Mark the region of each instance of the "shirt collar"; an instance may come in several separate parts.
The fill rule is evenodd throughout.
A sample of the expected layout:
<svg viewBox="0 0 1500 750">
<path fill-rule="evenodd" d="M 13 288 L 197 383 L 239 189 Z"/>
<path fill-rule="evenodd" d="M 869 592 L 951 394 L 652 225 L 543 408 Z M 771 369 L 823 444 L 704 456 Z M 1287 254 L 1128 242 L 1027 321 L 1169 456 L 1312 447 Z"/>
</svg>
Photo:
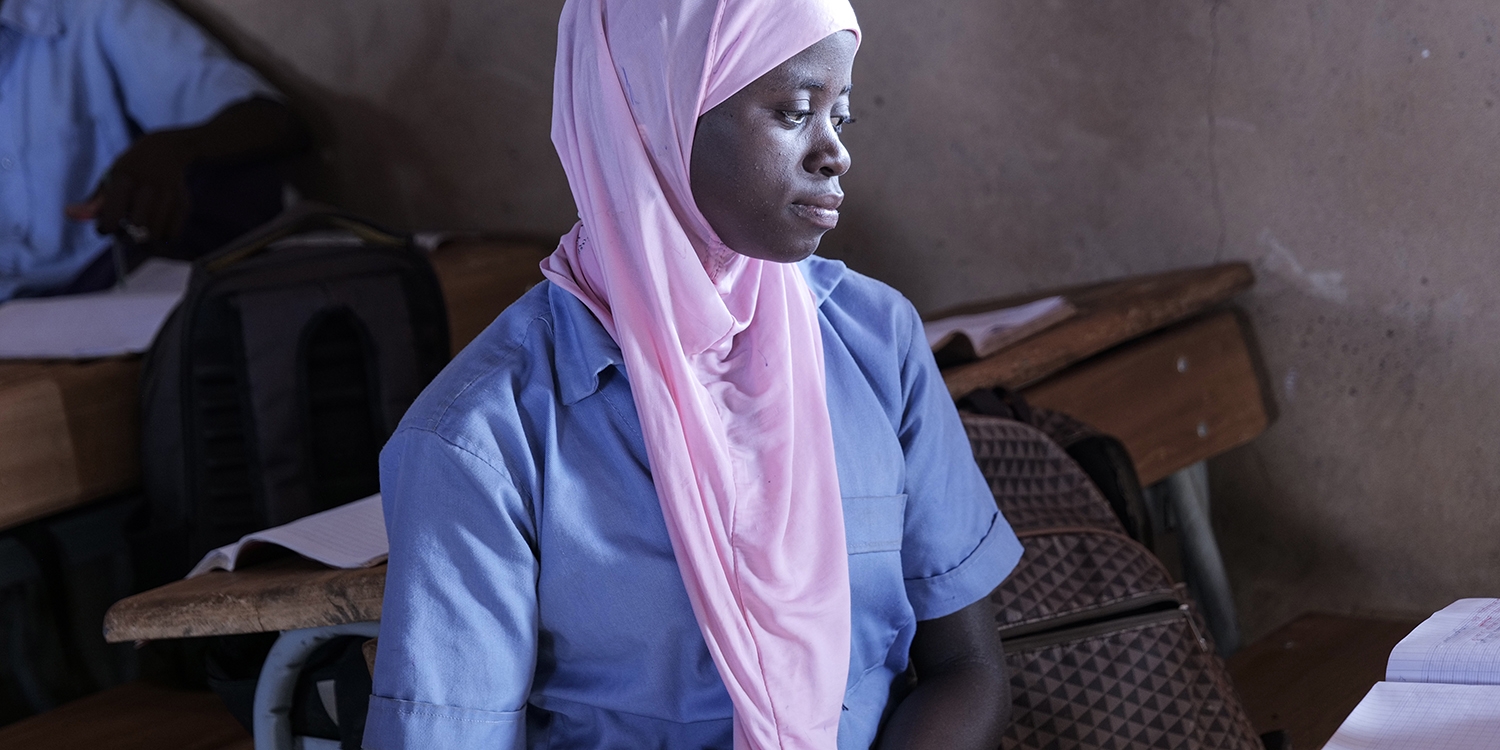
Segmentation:
<svg viewBox="0 0 1500 750">
<path fill-rule="evenodd" d="M 847 267 L 843 262 L 813 255 L 797 263 L 817 304 L 820 308 L 845 275 Z"/>
<path fill-rule="evenodd" d="M 548 296 L 553 320 L 556 370 L 563 404 L 570 406 L 595 393 L 600 387 L 600 373 L 612 366 L 624 365 L 620 348 L 589 309 L 569 291 L 549 284 Z"/>
<path fill-rule="evenodd" d="M 0 4 L 0 24 L 30 35 L 49 37 L 59 36 L 63 33 L 64 27 L 58 2 L 54 0 L 3 0 Z"/>
<path fill-rule="evenodd" d="M 555 285 L 549 285 L 549 303 L 553 319 L 556 363 L 560 394 L 565 405 L 570 406 L 597 392 L 600 386 L 600 374 L 608 367 L 624 365 L 621 349 L 587 307 L 571 293 Z M 798 264 L 817 304 L 821 307 L 846 273 L 847 267 L 840 261 L 811 256 Z"/>
</svg>

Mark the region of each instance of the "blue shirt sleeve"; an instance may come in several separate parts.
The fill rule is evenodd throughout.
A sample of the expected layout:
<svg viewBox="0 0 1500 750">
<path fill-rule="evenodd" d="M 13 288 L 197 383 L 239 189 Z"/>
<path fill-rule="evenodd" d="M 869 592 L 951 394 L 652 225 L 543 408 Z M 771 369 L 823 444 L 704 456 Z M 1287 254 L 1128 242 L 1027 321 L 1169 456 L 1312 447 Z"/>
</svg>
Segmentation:
<svg viewBox="0 0 1500 750">
<path fill-rule="evenodd" d="M 898 432 L 907 462 L 906 487 L 907 499 L 902 559 L 907 594 L 918 621 L 949 615 L 986 596 L 1013 570 L 1023 550 L 1013 531 L 998 510 L 988 486 L 974 461 L 971 445 L 923 333 L 920 317 L 908 304 L 909 326 L 901 372 L 904 407 Z"/>
<path fill-rule="evenodd" d="M 238 60 L 179 11 L 158 0 L 119 0 L 107 4 L 100 16 L 98 34 L 116 78 L 130 117 L 145 131 L 190 127 L 205 123 L 229 105 L 258 96 L 279 99 L 281 95 L 250 68 Z"/>
<path fill-rule="evenodd" d="M 415 748 L 521 748 L 525 746 L 526 706 L 535 669 L 538 631 L 536 534 L 530 502 L 518 491 L 507 472 L 478 453 L 427 429 L 408 427 L 398 430 L 381 454 L 381 483 L 390 550 L 378 653 L 364 739 L 365 747 L 380 750 Z"/>
</svg>

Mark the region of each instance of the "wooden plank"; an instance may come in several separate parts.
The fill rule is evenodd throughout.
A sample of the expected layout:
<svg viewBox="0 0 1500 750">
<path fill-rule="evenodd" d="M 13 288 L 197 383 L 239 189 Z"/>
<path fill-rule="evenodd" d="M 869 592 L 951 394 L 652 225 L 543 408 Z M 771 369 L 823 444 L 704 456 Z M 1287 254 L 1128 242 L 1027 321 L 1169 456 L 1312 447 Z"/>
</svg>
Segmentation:
<svg viewBox="0 0 1500 750">
<path fill-rule="evenodd" d="M 1069 414 L 1121 440 L 1131 455 L 1143 485 L 1149 485 L 1187 466 L 1246 443 L 1266 429 L 1270 416 L 1242 324 L 1233 312 L 1220 312 L 1152 335 L 1102 354 L 1022 391 L 1029 404 Z"/>
<path fill-rule="evenodd" d="M 113 750 L 246 750 L 252 747 L 250 735 L 227 710 L 218 696 L 211 692 L 175 690 L 136 681 L 116 687 L 0 728 L 0 747 L 9 750 L 78 750 L 82 748 L 109 748 Z"/>
<path fill-rule="evenodd" d="M 441 245 L 430 257 L 447 301 L 452 352 L 457 353 L 528 289 L 543 280 L 538 264 L 555 246 L 533 242 L 472 239 L 458 239 Z"/>
<path fill-rule="evenodd" d="M 288 558 L 234 572 L 217 572 L 169 584 L 119 601 L 105 615 L 104 635 L 107 642 L 118 642 L 263 632 L 379 620 L 386 573 L 385 565 L 355 570 L 333 570 L 303 558 Z"/>
<path fill-rule="evenodd" d="M 1285 728 L 1294 748 L 1321 748 L 1376 681 L 1382 680 L 1391 649 L 1422 620 L 1357 617 L 1307 613 L 1230 657 L 1226 663 L 1251 720 L 1259 732 Z"/>
<path fill-rule="evenodd" d="M 984 359 L 948 368 L 942 373 L 951 394 L 956 398 L 981 388 L 1004 387 L 1017 390 L 1112 347 L 1174 323 L 1193 317 L 1249 288 L 1255 280 L 1250 267 L 1244 263 L 1233 263 L 1164 273 L 953 308 L 930 315 L 929 319 L 1008 306 L 1063 293 L 1079 311 L 1074 317 Z"/>
<path fill-rule="evenodd" d="M 30 379 L 0 390 L 0 444 L 10 448 L 0 452 L 0 496 L 9 500 L 4 507 L 7 517 L 23 520 L 45 514 L 61 498 L 77 496 L 79 485 L 72 444 L 59 386 L 51 379 Z"/>
<path fill-rule="evenodd" d="M 132 487 L 139 483 L 138 436 L 138 358 L 52 363 L 9 363 L 0 365 L 0 530 Z"/>
<path fill-rule="evenodd" d="M 79 498 L 89 500 L 124 491 L 139 484 L 141 468 L 139 454 L 140 418 L 139 383 L 142 363 L 138 357 L 58 365 L 50 374 L 61 389 L 79 480 Z"/>
</svg>

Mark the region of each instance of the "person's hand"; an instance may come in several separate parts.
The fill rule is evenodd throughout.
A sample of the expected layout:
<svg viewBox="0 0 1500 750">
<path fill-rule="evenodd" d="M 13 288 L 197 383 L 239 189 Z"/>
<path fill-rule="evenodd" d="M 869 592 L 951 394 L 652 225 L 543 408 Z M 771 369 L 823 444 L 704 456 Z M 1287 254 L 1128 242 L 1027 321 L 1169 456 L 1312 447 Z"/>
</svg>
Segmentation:
<svg viewBox="0 0 1500 750">
<path fill-rule="evenodd" d="M 195 158 L 187 141 L 179 131 L 148 134 L 140 138 L 116 160 L 86 202 L 66 206 L 67 217 L 80 221 L 92 221 L 100 235 L 115 235 L 135 244 L 153 244 L 175 239 L 180 233 L 188 215 L 189 201 L 185 173 Z"/>
</svg>

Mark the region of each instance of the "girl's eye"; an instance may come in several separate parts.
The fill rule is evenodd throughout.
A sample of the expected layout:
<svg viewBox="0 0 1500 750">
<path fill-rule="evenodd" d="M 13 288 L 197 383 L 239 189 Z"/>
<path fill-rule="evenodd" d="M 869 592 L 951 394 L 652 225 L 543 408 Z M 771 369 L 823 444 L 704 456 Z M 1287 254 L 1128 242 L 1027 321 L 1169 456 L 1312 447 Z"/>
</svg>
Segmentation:
<svg viewBox="0 0 1500 750">
<path fill-rule="evenodd" d="M 812 111 L 781 111 L 781 117 L 790 124 L 796 125 L 800 125 L 807 121 L 807 119 L 813 115 Z"/>
<path fill-rule="evenodd" d="M 851 115 L 846 114 L 844 115 L 834 115 L 832 118 L 834 130 L 841 133 L 844 126 L 855 123 L 856 119 Z"/>
</svg>

